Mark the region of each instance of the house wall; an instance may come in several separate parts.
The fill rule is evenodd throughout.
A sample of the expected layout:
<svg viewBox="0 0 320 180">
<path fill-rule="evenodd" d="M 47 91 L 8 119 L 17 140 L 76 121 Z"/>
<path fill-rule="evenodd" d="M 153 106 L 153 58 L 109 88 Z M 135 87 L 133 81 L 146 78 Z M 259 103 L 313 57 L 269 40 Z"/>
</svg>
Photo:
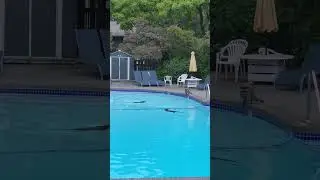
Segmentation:
<svg viewBox="0 0 320 180">
<path fill-rule="evenodd" d="M 63 58 L 72 58 L 77 57 L 77 47 L 75 39 L 74 30 L 76 27 L 78 20 L 78 5 L 77 7 L 78 0 L 0 0 L 0 28 L 0 48 L 5 50 L 5 56 L 8 56 L 12 58 L 30 57 Z"/>
<path fill-rule="evenodd" d="M 57 48 L 62 48 L 56 46 L 58 39 L 56 38 L 62 38 L 57 35 L 57 31 L 61 31 L 61 23 L 59 29 L 57 29 L 57 12 L 57 5 L 60 0 L 32 0 L 31 7 L 31 35 L 31 57 L 57 57 L 61 55 L 56 53 Z M 12 0 L 7 0 L 10 1 Z"/>
<path fill-rule="evenodd" d="M 52 59 L 69 58 L 77 58 L 77 47 L 74 29 L 79 27 L 79 22 L 83 21 L 79 8 L 80 1 L 91 1 L 97 3 L 103 4 L 105 0 L 23 0 L 0 0 L 0 49 L 4 49 L 6 56 L 12 59 L 23 59 L 33 57 Z M 97 21 L 97 26 L 102 27 L 101 23 L 103 23 L 102 18 L 97 18 L 101 21 Z M 101 9 L 96 13 L 104 16 Z"/>
<path fill-rule="evenodd" d="M 5 29 L 4 31 L 5 21 L 5 0 L 0 0 L 0 51 L 2 51 L 4 47 L 4 33 Z"/>
<path fill-rule="evenodd" d="M 4 48 L 6 56 L 29 56 L 29 4 L 28 0 L 5 0 L 5 4 L 4 9 L 5 7 L 4 20 L 5 18 L 4 27 Z"/>
<path fill-rule="evenodd" d="M 78 4 L 79 0 L 64 0 L 63 3 L 63 12 L 62 31 L 62 56 L 68 58 L 72 58 L 77 57 L 77 47 L 74 29 L 77 27 L 78 21 Z"/>
</svg>

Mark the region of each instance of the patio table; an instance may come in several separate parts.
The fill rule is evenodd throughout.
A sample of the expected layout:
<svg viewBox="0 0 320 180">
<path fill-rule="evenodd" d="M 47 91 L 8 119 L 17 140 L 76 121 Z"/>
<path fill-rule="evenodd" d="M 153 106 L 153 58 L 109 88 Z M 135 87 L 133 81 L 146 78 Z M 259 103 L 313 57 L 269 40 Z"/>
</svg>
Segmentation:
<svg viewBox="0 0 320 180">
<path fill-rule="evenodd" d="M 202 79 L 194 77 L 190 77 L 192 78 L 187 78 L 186 81 L 186 86 L 189 88 L 193 88 L 197 87 L 199 83 Z"/>
<path fill-rule="evenodd" d="M 270 82 L 274 83 L 274 81 L 278 74 L 285 69 L 285 64 L 286 60 L 293 59 L 294 57 L 295 56 L 277 53 L 275 54 L 270 54 L 266 55 L 260 54 L 246 54 L 241 57 L 241 60 L 246 60 L 248 64 L 248 81 L 257 82 Z"/>
</svg>

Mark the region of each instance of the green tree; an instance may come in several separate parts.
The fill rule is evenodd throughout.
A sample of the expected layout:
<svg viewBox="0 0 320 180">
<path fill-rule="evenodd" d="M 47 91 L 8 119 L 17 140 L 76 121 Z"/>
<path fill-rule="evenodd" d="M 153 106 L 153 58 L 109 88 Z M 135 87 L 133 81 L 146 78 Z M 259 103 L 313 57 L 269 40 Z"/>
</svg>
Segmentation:
<svg viewBox="0 0 320 180">
<path fill-rule="evenodd" d="M 157 22 L 159 21 L 158 12 L 156 7 L 158 0 L 111 0 L 111 15 L 120 25 L 122 29 L 126 30 L 130 30 L 134 27 L 137 20 L 140 19 L 144 19 L 150 22 Z"/>
<path fill-rule="evenodd" d="M 155 26 L 149 25 L 148 21 L 142 20 L 140 20 L 135 22 L 135 30 L 130 32 L 126 32 L 123 42 L 119 45 L 119 49 L 120 49 L 127 52 L 140 59 L 143 58 L 148 58 L 152 57 L 154 59 L 162 59 L 167 48 L 166 30 L 163 28 Z"/>
<path fill-rule="evenodd" d="M 181 27 L 196 30 L 200 28 L 199 35 L 204 35 L 208 29 L 209 23 L 209 0 L 161 0 L 163 1 L 155 0 L 111 0 L 111 13 L 112 17 L 116 19 L 123 29 L 127 30 L 131 30 L 135 25 L 135 21 L 139 19 L 144 19 L 146 20 L 154 25 L 158 25 L 163 27 L 167 27 L 171 25 L 177 25 Z"/>
<path fill-rule="evenodd" d="M 209 20 L 209 1 L 207 0 L 161 0 L 157 5 L 157 9 L 161 18 L 161 19 L 165 19 L 169 21 L 170 24 L 176 24 L 189 29 L 196 28 L 192 27 L 193 23 L 196 22 L 199 26 L 201 31 L 200 32 L 201 35 L 205 35 L 206 31 L 208 30 Z"/>
</svg>

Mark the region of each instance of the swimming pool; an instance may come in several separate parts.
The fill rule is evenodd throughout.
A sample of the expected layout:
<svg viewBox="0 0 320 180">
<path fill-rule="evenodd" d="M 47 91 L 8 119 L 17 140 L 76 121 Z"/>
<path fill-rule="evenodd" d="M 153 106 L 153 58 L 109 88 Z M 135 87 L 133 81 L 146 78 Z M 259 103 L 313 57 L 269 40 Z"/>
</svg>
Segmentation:
<svg viewBox="0 0 320 180">
<path fill-rule="evenodd" d="M 183 97 L 159 93 L 137 92 L 128 92 L 112 91 L 110 95 L 111 108 L 110 145 L 111 149 L 110 158 L 110 170 L 112 178 L 155 178 L 159 177 L 163 178 L 168 177 L 209 177 L 210 172 L 210 113 L 209 108 L 195 101 Z"/>
<path fill-rule="evenodd" d="M 67 130 L 72 128 L 85 127 L 100 124 L 108 124 L 109 111 L 105 110 L 109 107 L 108 97 L 67 96 L 59 96 L 45 95 L 40 90 L 43 95 L 9 94 L 0 94 L 0 180 L 18 180 L 25 179 L 40 180 L 75 179 L 79 180 L 98 179 L 107 179 L 109 166 L 109 141 L 105 131 L 101 132 L 78 132 Z"/>
<path fill-rule="evenodd" d="M 306 145 L 301 141 L 293 138 L 291 133 L 287 133 L 278 127 L 263 120 L 234 112 L 216 109 L 212 115 L 213 119 L 211 122 L 212 128 L 212 135 L 211 142 L 213 159 L 211 163 L 211 175 L 212 179 L 227 180 L 231 179 L 244 180 L 254 180 L 258 179 L 269 180 L 281 180 L 285 179 L 296 180 L 315 180 L 320 179 L 320 176 L 316 177 L 316 172 L 320 173 L 319 155 L 319 151 Z"/>
<path fill-rule="evenodd" d="M 212 115 L 211 124 L 209 119 L 209 108 L 187 98 L 159 93 L 127 92 L 111 92 L 111 110 L 116 113 L 111 114 L 115 120 L 111 122 L 111 167 L 109 167 L 109 140 L 104 132 L 75 132 L 68 129 L 108 123 L 109 97 L 77 96 L 62 96 L 44 95 L 49 92 L 36 91 L 43 95 L 9 94 L 0 93 L 0 179 L 7 180 L 30 179 L 37 180 L 76 179 L 80 180 L 95 179 L 106 179 L 109 175 L 106 169 L 110 168 L 112 177 L 192 177 L 196 176 L 209 177 L 209 143 L 211 139 L 211 178 L 220 180 L 239 179 L 252 180 L 264 178 L 263 180 L 280 180 L 285 179 L 296 180 L 305 179 L 315 180 L 320 179 L 320 168 L 319 147 L 313 147 L 307 146 L 278 127 L 260 119 L 217 108 Z M 209 138 L 209 124 L 211 125 L 212 139 Z M 178 112 L 163 111 L 167 108 Z M 165 142 L 167 147 L 161 146 Z M 157 119 L 163 120 L 160 124 Z M 199 163 L 196 167 L 192 164 Z M 185 173 L 183 168 L 188 169 Z M 156 124 L 158 128 L 154 130 Z"/>
</svg>

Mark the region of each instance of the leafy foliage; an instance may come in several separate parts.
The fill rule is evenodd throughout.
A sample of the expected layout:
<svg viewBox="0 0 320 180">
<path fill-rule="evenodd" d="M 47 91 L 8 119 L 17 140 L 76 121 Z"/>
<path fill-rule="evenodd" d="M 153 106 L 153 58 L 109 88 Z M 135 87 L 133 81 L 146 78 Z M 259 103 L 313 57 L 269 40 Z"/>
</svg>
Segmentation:
<svg viewBox="0 0 320 180">
<path fill-rule="evenodd" d="M 189 61 L 191 51 L 195 51 L 198 67 L 201 75 L 209 72 L 209 38 L 208 34 L 209 22 L 209 0 L 144 0 L 111 0 L 111 9 L 112 17 L 120 24 L 121 28 L 127 31 L 123 41 L 118 48 L 133 55 L 139 59 L 149 59 L 151 58 L 156 60 L 161 59 L 161 63 L 159 67 L 159 71 L 172 75 L 179 75 L 188 72 Z"/>
<path fill-rule="evenodd" d="M 119 45 L 119 49 L 120 49 L 134 55 L 135 57 L 139 59 L 148 58 L 152 57 L 154 59 L 162 59 L 164 55 L 164 51 L 167 49 L 166 46 L 166 42 L 165 31 L 163 28 L 151 26 L 148 22 L 144 20 L 139 20 L 141 21 L 136 21 L 135 26 L 135 31 L 131 32 L 127 32 L 122 43 Z"/>
<path fill-rule="evenodd" d="M 128 0 L 111 0 L 111 11 L 112 17 L 116 19 L 118 23 L 120 23 L 121 28 L 125 30 L 130 30 L 134 27 L 137 20 L 140 19 L 144 19 L 148 21 L 149 22 L 157 22 L 159 18 L 156 7 L 158 1 L 156 0 L 134 0 L 136 1 Z"/>
<path fill-rule="evenodd" d="M 163 77 L 167 75 L 168 75 L 172 76 L 173 80 L 176 80 L 180 75 L 188 72 L 189 68 L 189 62 L 187 58 L 183 57 L 175 57 L 167 61 L 163 61 L 163 64 L 158 68 L 157 72 L 159 77 Z"/>
<path fill-rule="evenodd" d="M 154 25 L 165 27 L 172 25 L 177 25 L 184 28 L 192 29 L 196 30 L 200 29 L 199 33 L 203 35 L 208 28 L 209 22 L 209 12 L 208 14 L 209 6 L 209 1 L 205 0 L 161 0 L 163 1 L 155 0 L 111 0 L 111 9 L 112 17 L 116 19 L 118 23 L 120 23 L 122 29 L 127 30 L 131 30 L 135 26 L 135 22 L 140 19 L 144 19 L 153 24 Z"/>
</svg>

